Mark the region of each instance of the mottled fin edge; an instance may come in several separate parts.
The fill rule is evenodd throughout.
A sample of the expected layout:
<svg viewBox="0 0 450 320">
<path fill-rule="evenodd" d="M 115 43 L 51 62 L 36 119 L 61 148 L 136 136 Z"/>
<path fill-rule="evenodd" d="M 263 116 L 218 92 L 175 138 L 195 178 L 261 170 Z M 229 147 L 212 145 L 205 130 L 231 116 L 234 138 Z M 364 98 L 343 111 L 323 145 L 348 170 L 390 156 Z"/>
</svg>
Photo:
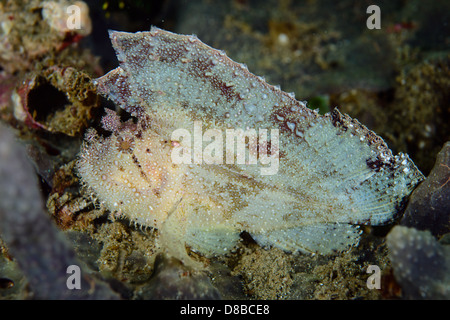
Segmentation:
<svg viewBox="0 0 450 320">
<path fill-rule="evenodd" d="M 366 165 L 372 169 L 378 171 L 381 169 L 389 169 L 391 170 L 408 168 L 407 172 L 405 172 L 410 180 L 420 182 L 425 178 L 423 175 L 410 158 L 406 154 L 400 153 L 396 156 L 394 156 L 386 143 L 382 138 L 355 119 L 346 114 L 342 114 L 336 107 L 332 112 L 326 114 L 325 117 L 329 119 L 336 128 L 338 128 L 344 132 L 348 131 L 357 136 L 360 137 L 361 142 L 366 143 L 377 155 L 376 159 L 367 159 Z"/>
<path fill-rule="evenodd" d="M 355 119 L 345 114 L 340 113 L 338 109 L 334 109 L 333 111 L 325 115 L 332 123 L 338 129 L 343 132 L 348 132 L 360 138 L 361 143 L 365 144 L 374 152 L 374 156 L 365 160 L 367 167 L 376 173 L 371 178 L 366 181 L 365 186 L 377 191 L 379 201 L 378 206 L 387 205 L 390 201 L 393 205 L 393 213 L 390 218 L 384 213 L 379 214 L 373 213 L 368 221 L 353 221 L 353 223 L 361 223 L 375 225 L 383 225 L 390 223 L 401 215 L 410 194 L 420 182 L 424 180 L 424 176 L 407 154 L 400 153 L 394 156 L 386 143 L 382 138 Z M 362 211 L 369 211 L 371 208 L 365 207 Z M 391 191 L 386 193 L 387 188 Z"/>
<path fill-rule="evenodd" d="M 125 110 L 134 116 L 140 115 L 144 114 L 144 109 L 140 106 L 141 102 L 131 100 L 134 96 L 131 92 L 131 88 L 128 82 L 129 79 L 125 72 L 121 67 L 116 67 L 118 68 L 112 70 L 105 75 L 101 77 L 94 80 L 94 84 L 97 89 L 97 93 L 112 101 L 119 107 Z"/>
<path fill-rule="evenodd" d="M 271 231 L 259 234 L 251 234 L 255 241 L 261 246 L 276 247 L 287 252 L 318 253 L 325 255 L 337 252 L 346 251 L 359 244 L 360 231 L 358 227 L 348 224 L 321 224 L 302 226 L 286 229 Z"/>
<path fill-rule="evenodd" d="M 239 232 L 234 228 L 221 225 L 223 226 L 216 226 L 212 228 L 193 227 L 188 229 L 185 238 L 186 244 L 190 246 L 192 251 L 198 252 L 207 257 L 211 257 L 228 253 L 231 250 L 236 247 L 240 238 Z"/>
<path fill-rule="evenodd" d="M 386 206 L 392 206 L 391 214 L 387 214 L 382 212 L 375 212 L 376 210 L 372 208 L 372 213 L 369 221 L 363 221 L 357 222 L 378 226 L 385 225 L 393 222 L 399 218 L 403 213 L 411 193 L 424 178 L 423 174 L 419 171 L 412 160 L 406 154 L 400 153 L 394 157 L 395 159 L 390 166 L 382 172 L 377 172 L 376 178 L 368 180 L 365 186 L 375 190 L 378 195 L 378 200 L 377 207 Z M 366 203 L 364 209 L 369 213 L 371 209 L 368 203 Z"/>
<path fill-rule="evenodd" d="M 302 102 L 297 101 L 294 96 L 281 90 L 279 86 L 275 86 L 266 82 L 264 78 L 256 75 L 249 71 L 246 65 L 236 62 L 226 55 L 225 51 L 217 49 L 203 42 L 195 35 L 185 35 L 172 32 L 152 26 L 150 31 L 145 31 L 132 33 L 117 31 L 109 31 L 111 41 L 120 63 L 120 67 L 128 73 L 129 65 L 140 66 L 142 58 L 154 55 L 162 47 L 177 45 L 180 55 L 184 47 L 194 47 L 198 49 L 199 55 L 197 53 L 198 63 L 204 65 L 204 67 L 213 66 L 210 62 L 213 58 L 225 67 L 237 71 L 240 77 L 246 77 L 250 78 L 252 82 L 261 86 L 261 88 L 275 95 L 280 99 L 287 110 L 294 106 L 300 109 L 303 117 L 307 117 L 312 119 L 318 116 L 317 112 L 310 109 Z M 136 43 L 140 43 L 144 43 L 145 50 L 137 55 L 129 49 Z M 209 82 L 211 77 L 206 77 Z M 203 59 L 208 56 L 211 59 Z M 209 60 L 207 62 L 201 60 Z"/>
</svg>

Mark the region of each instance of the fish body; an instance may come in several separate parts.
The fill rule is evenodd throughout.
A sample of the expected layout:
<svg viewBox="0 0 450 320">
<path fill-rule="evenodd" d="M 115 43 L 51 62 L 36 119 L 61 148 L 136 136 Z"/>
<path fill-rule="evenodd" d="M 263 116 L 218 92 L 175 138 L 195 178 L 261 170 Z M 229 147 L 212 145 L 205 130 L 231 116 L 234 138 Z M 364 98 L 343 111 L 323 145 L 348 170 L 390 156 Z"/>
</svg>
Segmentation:
<svg viewBox="0 0 450 320">
<path fill-rule="evenodd" d="M 77 167 L 82 180 L 110 210 L 138 224 L 159 229 L 161 247 L 187 264 L 192 263 L 185 246 L 206 256 L 224 255 L 237 245 L 241 232 L 246 231 L 262 246 L 274 246 L 290 252 L 298 251 L 325 254 L 349 249 L 357 244 L 360 236 L 358 225 L 381 225 L 391 222 L 399 215 L 408 196 L 424 177 L 406 154 L 393 155 L 383 140 L 356 120 L 335 110 L 322 116 L 288 94 L 249 72 L 246 66 L 233 61 L 223 52 L 210 47 L 196 37 L 177 34 L 155 28 L 148 32 L 129 33 L 113 31 L 109 34 L 121 65 L 95 81 L 98 92 L 138 119 L 122 123 L 114 112 L 108 110 L 102 125 L 113 134 L 104 139 L 91 129 L 82 148 Z"/>
</svg>

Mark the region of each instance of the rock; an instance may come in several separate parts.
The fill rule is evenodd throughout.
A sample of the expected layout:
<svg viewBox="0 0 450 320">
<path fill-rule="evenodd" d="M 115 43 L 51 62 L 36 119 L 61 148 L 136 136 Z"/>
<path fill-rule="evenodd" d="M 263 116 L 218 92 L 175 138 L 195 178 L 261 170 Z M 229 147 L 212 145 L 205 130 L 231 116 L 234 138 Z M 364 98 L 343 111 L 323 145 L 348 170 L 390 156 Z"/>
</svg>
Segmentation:
<svg viewBox="0 0 450 320">
<path fill-rule="evenodd" d="M 220 295 L 216 288 L 213 287 L 208 276 L 202 272 L 195 271 L 190 268 L 185 266 L 178 260 L 163 254 L 159 254 L 156 258 L 155 263 L 155 272 L 152 278 L 149 282 L 137 290 L 137 299 L 171 299 L 182 300 L 187 299 L 191 300 L 202 299 L 221 299 Z"/>
<path fill-rule="evenodd" d="M 18 266 L 28 280 L 35 299 L 117 299 L 118 295 L 107 286 L 91 277 L 82 270 L 80 280 L 82 290 L 68 290 L 67 281 L 69 276 L 67 273 L 68 267 L 73 265 L 80 266 L 80 262 L 76 257 L 73 249 L 64 236 L 56 227 L 47 212 L 45 212 L 36 174 L 27 157 L 23 146 L 16 142 L 13 133 L 6 127 L 0 124 L 0 188 L 0 234 L 13 258 L 17 261 Z M 93 290 L 88 290 L 92 285 Z"/>
<path fill-rule="evenodd" d="M 426 180 L 421 183 L 411 195 L 410 200 L 400 224 L 404 226 L 411 227 L 421 230 L 429 230 L 434 236 L 440 236 L 450 232 L 450 207 L 449 209 L 450 200 L 450 142 L 447 142 L 439 153 L 437 157 L 435 165 Z"/>
<path fill-rule="evenodd" d="M 401 287 L 403 292 L 403 297 L 407 299 L 450 299 L 450 247 L 442 245 L 433 237 L 429 231 L 420 231 L 413 228 L 409 228 L 401 226 L 395 226 L 387 236 L 387 243 L 389 250 L 389 257 L 391 261 L 394 272 L 394 277 Z"/>
</svg>

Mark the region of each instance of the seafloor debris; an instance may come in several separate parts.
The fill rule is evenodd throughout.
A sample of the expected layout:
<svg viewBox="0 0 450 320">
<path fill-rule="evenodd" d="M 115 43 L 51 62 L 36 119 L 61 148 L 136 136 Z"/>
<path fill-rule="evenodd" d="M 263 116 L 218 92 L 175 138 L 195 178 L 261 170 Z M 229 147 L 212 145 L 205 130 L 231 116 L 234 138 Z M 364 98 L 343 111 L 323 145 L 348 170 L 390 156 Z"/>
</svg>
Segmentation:
<svg viewBox="0 0 450 320">
<path fill-rule="evenodd" d="M 98 97 L 88 75 L 71 67 L 64 68 L 58 67 L 51 67 L 38 73 L 33 73 L 23 80 L 23 83 L 12 93 L 13 109 L 15 118 L 23 122 L 32 128 L 40 128 L 52 132 L 57 132 L 64 133 L 70 136 L 74 136 L 85 129 L 91 116 L 91 109 L 98 105 Z"/>
<path fill-rule="evenodd" d="M 409 194 L 423 176 L 406 154 L 393 155 L 382 139 L 355 120 L 337 111 L 321 116 L 287 94 L 249 72 L 246 66 L 234 62 L 222 52 L 209 47 L 193 36 L 179 35 L 154 28 L 149 32 L 134 33 L 111 32 L 111 40 L 122 65 L 96 81 L 98 91 L 139 119 L 124 123 L 110 110 L 103 120 L 103 128 L 113 133 L 108 138 L 100 137 L 93 128 L 86 134 L 86 142 L 79 156 L 78 170 L 83 181 L 111 211 L 138 224 L 159 229 L 161 247 L 184 262 L 193 263 L 187 254 L 185 245 L 207 257 L 226 253 L 236 246 L 241 231 L 247 231 L 260 245 L 278 247 L 286 251 L 318 252 L 324 254 L 348 249 L 358 243 L 360 232 L 354 224 L 382 225 L 398 217 Z M 235 155 L 234 140 L 220 153 L 218 148 L 222 147 L 222 133 L 240 128 L 237 138 L 243 139 L 245 148 Z M 249 130 L 259 131 L 260 141 L 254 144 Z M 180 129 L 193 134 L 174 137 L 174 132 Z M 184 159 L 175 164 L 173 154 Z M 194 137 L 194 149 L 191 154 L 191 135 Z M 270 136 L 261 133 L 272 130 Z M 200 132 L 200 143 L 195 137 Z"/>
<path fill-rule="evenodd" d="M 82 36 L 86 36 L 90 34 L 92 29 L 92 24 L 89 15 L 89 7 L 82 1 L 72 1 L 61 0 L 57 1 L 44 1 L 42 4 L 42 17 L 52 29 L 63 34 L 75 32 Z"/>
<path fill-rule="evenodd" d="M 3 70 L 10 74 L 16 71 L 31 69 L 35 66 L 37 60 L 44 56 L 59 50 L 89 34 L 91 28 L 87 5 L 81 1 L 74 2 L 78 7 L 80 12 L 80 25 L 70 29 L 67 28 L 67 20 L 62 20 L 61 11 L 65 9 L 64 6 L 68 6 L 68 2 L 45 1 L 37 0 L 8 0 L 0 2 L 0 65 Z M 62 24 L 66 24 L 63 28 Z"/>
<path fill-rule="evenodd" d="M 155 264 L 155 270 L 150 281 L 143 286 L 137 289 L 136 295 L 135 299 L 174 299 L 178 300 L 193 299 L 220 299 L 220 292 L 212 285 L 208 275 L 201 273 L 196 273 L 195 270 L 189 269 L 178 260 L 161 254 L 156 257 Z"/>
<path fill-rule="evenodd" d="M 232 272 L 232 275 L 238 275 L 242 278 L 247 294 L 253 295 L 258 299 L 281 299 L 287 297 L 293 283 L 292 276 L 292 263 L 293 257 L 283 254 L 284 252 L 278 249 L 271 250 L 267 250 L 258 247 L 253 249 L 246 249 L 241 255 L 242 260 Z"/>
<path fill-rule="evenodd" d="M 395 278 L 402 288 L 402 296 L 409 299 L 450 299 L 450 246 L 441 245 L 428 231 L 420 231 L 413 228 L 409 228 L 401 226 L 395 226 L 387 237 L 387 242 L 390 253 L 389 257 L 392 263 Z"/>
<path fill-rule="evenodd" d="M 441 236 L 450 232 L 450 142 L 447 142 L 437 156 L 435 165 L 429 175 L 418 187 L 411 195 L 410 200 L 406 208 L 405 213 L 400 223 L 405 226 L 409 227 L 413 227 L 420 230 L 429 230 L 434 236 Z"/>
</svg>

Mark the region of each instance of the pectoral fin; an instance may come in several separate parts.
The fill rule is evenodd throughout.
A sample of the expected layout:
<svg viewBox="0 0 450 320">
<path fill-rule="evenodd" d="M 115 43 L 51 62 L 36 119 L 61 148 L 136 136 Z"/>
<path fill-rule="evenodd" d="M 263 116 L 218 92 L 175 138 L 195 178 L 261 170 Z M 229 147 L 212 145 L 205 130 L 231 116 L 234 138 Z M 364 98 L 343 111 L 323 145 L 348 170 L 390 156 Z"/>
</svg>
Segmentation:
<svg viewBox="0 0 450 320">
<path fill-rule="evenodd" d="M 240 238 L 238 230 L 234 228 L 221 225 L 211 227 L 192 227 L 187 230 L 186 235 L 186 244 L 190 246 L 192 250 L 200 253 L 208 257 L 225 254 L 235 247 Z"/>
<path fill-rule="evenodd" d="M 295 228 L 282 229 L 251 235 L 261 246 L 273 246 L 289 252 L 293 252 L 298 251 L 306 253 L 312 253 L 329 254 L 338 251 L 345 251 L 358 244 L 360 232 L 357 226 L 346 224 L 319 224 L 293 227 Z"/>
</svg>

